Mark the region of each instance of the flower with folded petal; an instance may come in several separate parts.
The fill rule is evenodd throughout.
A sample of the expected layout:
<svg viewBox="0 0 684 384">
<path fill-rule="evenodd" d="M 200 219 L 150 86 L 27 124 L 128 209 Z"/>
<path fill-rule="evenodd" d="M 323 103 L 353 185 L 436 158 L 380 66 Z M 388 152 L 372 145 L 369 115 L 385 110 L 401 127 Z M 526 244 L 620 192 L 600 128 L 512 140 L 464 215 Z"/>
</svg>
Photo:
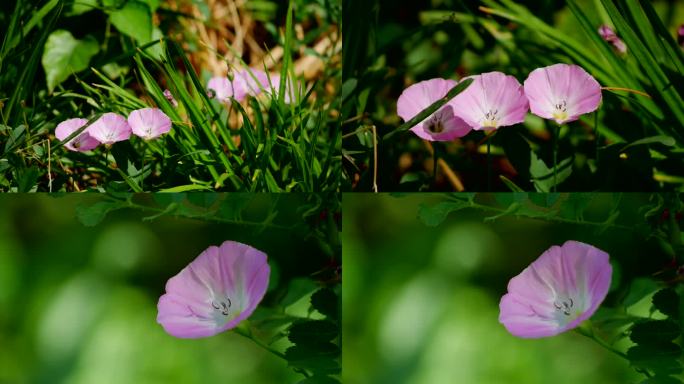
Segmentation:
<svg viewBox="0 0 684 384">
<path fill-rule="evenodd" d="M 226 77 L 214 77 L 209 80 L 207 85 L 207 89 L 213 91 L 215 98 L 224 103 L 228 103 L 230 101 L 230 97 L 233 97 L 234 93 L 233 85 L 230 80 Z"/>
<path fill-rule="evenodd" d="M 612 44 L 616 50 L 622 54 L 626 53 L 627 49 L 625 44 L 615 33 L 609 26 L 605 25 L 601 25 L 598 30 L 599 33 L 603 40 Z"/>
<path fill-rule="evenodd" d="M 266 254 L 250 246 L 232 241 L 226 241 L 218 247 L 214 246 L 209 247 L 179 273 L 166 283 L 166 293 L 159 298 L 157 321 L 170 335 L 181 338 L 198 338 L 211 336 L 235 327 L 243 320 L 250 316 L 262 299 L 268 286 L 270 272 Z"/>
<path fill-rule="evenodd" d="M 403 91 L 397 102 L 397 114 L 405 121 L 409 121 L 429 106 L 445 96 L 457 84 L 455 80 L 436 78 L 419 82 L 410 86 Z M 466 135 L 472 128 L 465 121 L 454 114 L 454 109 L 452 103 L 448 103 L 410 129 L 416 136 L 429 141 L 449 141 Z"/>
<path fill-rule="evenodd" d="M 147 140 L 153 139 L 158 137 L 165 133 L 169 132 L 171 128 L 171 119 L 158 108 L 145 108 L 131 112 L 128 118 L 128 122 L 134 134 Z"/>
<path fill-rule="evenodd" d="M 111 144 L 129 139 L 132 133 L 131 128 L 125 118 L 115 113 L 110 112 L 104 114 L 87 129 L 88 133 L 94 138 L 104 144 Z"/>
<path fill-rule="evenodd" d="M 546 119 L 552 119 L 561 124 L 577 120 L 581 115 L 595 111 L 599 107 L 602 97 L 600 84 L 582 68 L 576 65 L 560 64 L 555 64 L 550 66 L 536 69 L 530 73 L 524 84 L 524 90 L 530 104 L 530 108 L 532 113 Z"/>
<path fill-rule="evenodd" d="M 606 296 L 610 286 L 612 270 L 607 253 L 590 245 L 575 241 L 567 241 L 561 246 L 554 246 L 550 248 L 518 275 L 510 280 L 507 293 L 501 298 L 499 320 L 512 335 L 523 338 L 536 338 L 553 336 L 574 328 L 593 315 Z"/>
<path fill-rule="evenodd" d="M 500 127 L 513 125 L 523 122 L 529 109 L 528 102 L 521 85 L 515 77 L 499 72 L 490 72 L 470 77 L 474 80 L 470 86 L 451 100 L 455 114 L 476 130 L 494 130 Z"/>
<path fill-rule="evenodd" d="M 83 152 L 91 150 L 100 145 L 100 142 L 91 136 L 86 130 L 63 145 L 71 151 L 78 151 Z M 72 118 L 59 123 L 55 130 L 55 135 L 59 140 L 63 141 L 72 134 L 87 124 L 88 120 L 79 118 Z"/>
</svg>

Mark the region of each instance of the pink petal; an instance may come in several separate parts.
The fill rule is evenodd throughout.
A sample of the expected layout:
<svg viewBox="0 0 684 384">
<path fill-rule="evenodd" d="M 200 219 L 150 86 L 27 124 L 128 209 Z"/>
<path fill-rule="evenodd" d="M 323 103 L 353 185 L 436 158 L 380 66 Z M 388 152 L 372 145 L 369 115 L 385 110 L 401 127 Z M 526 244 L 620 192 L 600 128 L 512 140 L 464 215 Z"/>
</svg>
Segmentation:
<svg viewBox="0 0 684 384">
<path fill-rule="evenodd" d="M 515 77 L 499 72 L 491 72 L 471 77 L 474 81 L 467 89 L 455 97 L 450 103 L 454 107 L 455 113 L 476 130 L 485 130 L 496 129 L 500 127 L 513 125 L 523 122 L 529 108 L 528 101 L 520 84 Z M 486 124 L 488 112 L 497 118 L 489 120 L 491 124 Z"/>
<path fill-rule="evenodd" d="M 511 334 L 519 337 L 530 338 L 552 336 L 576 327 L 583 321 L 590 318 L 605 298 L 609 289 L 612 271 L 609 261 L 608 254 L 590 245 L 574 241 L 568 241 L 561 246 L 553 246 L 544 253 L 521 273 L 510 280 L 507 294 L 501 298 L 499 320 Z M 570 308 L 566 308 L 567 313 L 560 307 L 563 302 L 570 303 Z"/>
<path fill-rule="evenodd" d="M 64 146 L 71 151 L 78 151 L 83 152 L 91 150 L 100 145 L 100 142 L 91 136 L 86 130 L 65 144 Z M 88 120 L 79 118 L 72 118 L 59 123 L 55 130 L 55 136 L 61 141 L 63 141 L 72 134 L 87 124 Z"/>
<path fill-rule="evenodd" d="M 419 82 L 410 86 L 403 91 L 397 102 L 397 114 L 405 121 L 409 121 L 420 112 L 447 94 L 457 83 L 455 80 L 436 78 Z M 452 104 L 447 104 L 425 119 L 411 128 L 411 131 L 421 138 L 430 141 L 449 141 L 467 134 L 472 129 L 462 118 L 455 115 Z M 439 116 L 443 116 L 441 119 L 444 129 L 440 132 L 432 132 L 429 128 L 430 124 L 426 124 L 432 119 Z"/>
<path fill-rule="evenodd" d="M 270 272 L 266 254 L 247 245 L 226 240 L 220 247 L 213 246 L 208 248 L 178 274 L 167 281 L 166 293 L 159 299 L 157 320 L 170 335 L 183 338 L 191 338 L 211 336 L 232 328 L 251 315 L 263 297 L 267 289 Z M 217 307 L 220 302 L 229 303 L 225 313 L 221 314 L 221 309 Z"/>
<path fill-rule="evenodd" d="M 128 118 L 128 122 L 134 134 L 147 140 L 153 139 L 158 137 L 165 133 L 169 132 L 172 124 L 170 118 L 159 109 L 157 108 L 145 108 L 131 112 Z"/>
<path fill-rule="evenodd" d="M 113 143 L 129 139 L 132 132 L 131 128 L 125 118 L 115 113 L 109 113 L 104 114 L 86 130 L 95 139 L 104 144 L 113 144 Z"/>
<path fill-rule="evenodd" d="M 532 113 L 541 117 L 554 120 L 560 124 L 576 120 L 583 114 L 595 111 L 601 102 L 601 88 L 598 82 L 578 65 L 556 64 L 551 66 L 536 69 L 530 73 L 524 84 L 525 93 L 529 100 Z M 563 118 L 556 117 L 557 109 L 555 105 L 562 102 L 567 102 L 567 116 Z"/>
<path fill-rule="evenodd" d="M 227 77 L 214 77 L 209 80 L 207 85 L 207 89 L 213 90 L 215 94 L 215 98 L 222 102 L 228 102 L 233 95 L 233 85 Z"/>
</svg>

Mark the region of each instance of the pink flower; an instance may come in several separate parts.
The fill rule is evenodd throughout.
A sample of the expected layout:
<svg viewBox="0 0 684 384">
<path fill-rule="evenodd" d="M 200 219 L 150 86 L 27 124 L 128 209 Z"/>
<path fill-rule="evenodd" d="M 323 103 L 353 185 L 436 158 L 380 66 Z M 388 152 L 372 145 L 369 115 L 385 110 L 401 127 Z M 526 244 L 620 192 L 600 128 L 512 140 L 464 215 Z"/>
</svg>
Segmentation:
<svg viewBox="0 0 684 384">
<path fill-rule="evenodd" d="M 283 100 L 285 104 L 291 104 L 292 102 L 297 100 L 297 96 L 302 95 L 303 97 L 303 92 L 302 85 L 299 81 L 295 81 L 293 86 L 293 80 L 288 77 L 285 84 L 285 93 Z M 280 85 L 281 78 L 280 74 L 270 74 L 270 85 L 268 82 L 268 78 L 266 78 L 266 74 L 262 72 L 264 81 L 262 84 L 265 93 L 270 94 L 272 93 L 277 98 Z"/>
<path fill-rule="evenodd" d="M 233 85 L 230 80 L 226 77 L 213 77 L 208 81 L 207 89 L 212 90 L 215 98 L 224 103 L 228 103 L 230 101 L 230 97 L 234 97 L 234 92 Z"/>
<path fill-rule="evenodd" d="M 529 104 L 522 87 L 515 77 L 499 72 L 490 72 L 471 77 L 474 81 L 466 90 L 459 94 L 451 101 L 456 115 L 461 118 L 475 130 L 493 130 L 503 126 L 509 126 L 523 122 L 529 109 Z"/>
<path fill-rule="evenodd" d="M 501 298 L 499 320 L 512 335 L 524 338 L 535 338 L 553 336 L 576 327 L 583 321 L 590 318 L 605 298 L 610 286 L 612 271 L 608 254 L 590 245 L 575 241 L 567 241 L 561 246 L 554 246 L 550 248 L 518 275 L 510 280 L 507 293 Z"/>
<path fill-rule="evenodd" d="M 436 78 L 419 82 L 410 86 L 403 91 L 397 102 L 397 114 L 405 121 L 409 121 L 426 108 L 447 94 L 458 82 L 452 80 Z M 466 135 L 472 128 L 462 119 L 455 115 L 453 103 L 448 103 L 412 128 L 411 131 L 421 138 L 430 141 L 449 141 Z"/>
<path fill-rule="evenodd" d="M 87 129 L 88 133 L 94 138 L 104 144 L 113 144 L 113 143 L 129 139 L 132 132 L 131 128 L 125 118 L 115 113 L 110 112 L 104 114 Z"/>
<path fill-rule="evenodd" d="M 679 45 L 683 48 L 684 48 L 684 24 L 683 24 L 679 26 L 677 32 L 677 40 Z"/>
<path fill-rule="evenodd" d="M 601 37 L 607 42 L 611 43 L 617 51 L 623 54 L 627 52 L 627 48 L 625 44 L 615 33 L 609 26 L 605 25 L 601 25 L 598 30 Z"/>
<path fill-rule="evenodd" d="M 532 113 L 541 117 L 554 120 L 559 124 L 577 120 L 580 115 L 596 111 L 601 101 L 601 85 L 583 69 L 576 65 L 556 64 L 542 68 L 538 68 L 531 72 L 524 83 L 525 94 L 529 100 Z"/>
<path fill-rule="evenodd" d="M 83 152 L 91 150 L 100 145 L 100 142 L 91 136 L 86 129 L 86 130 L 65 144 L 64 146 L 71 151 L 78 151 Z M 87 124 L 88 120 L 79 118 L 72 118 L 59 123 L 55 130 L 55 136 L 61 141 L 63 141 L 72 134 Z"/>
<path fill-rule="evenodd" d="M 235 327 L 243 320 L 250 316 L 262 299 L 267 289 L 270 272 L 266 254 L 250 246 L 232 241 L 226 241 L 219 247 L 213 246 L 209 247 L 179 273 L 170 279 L 166 285 L 166 293 L 159 298 L 157 320 L 170 335 L 181 338 L 197 338 L 211 336 Z"/>
<path fill-rule="evenodd" d="M 158 108 L 145 108 L 131 112 L 128 118 L 128 122 L 134 134 L 147 140 L 153 139 L 158 137 L 165 133 L 169 132 L 171 128 L 171 119 Z"/>
</svg>

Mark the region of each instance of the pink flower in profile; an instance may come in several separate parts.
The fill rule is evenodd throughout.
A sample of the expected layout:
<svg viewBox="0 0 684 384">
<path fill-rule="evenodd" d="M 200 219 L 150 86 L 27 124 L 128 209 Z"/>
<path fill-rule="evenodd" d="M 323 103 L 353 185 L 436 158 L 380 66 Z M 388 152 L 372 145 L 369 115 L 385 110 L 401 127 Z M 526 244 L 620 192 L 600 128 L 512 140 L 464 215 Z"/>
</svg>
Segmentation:
<svg viewBox="0 0 684 384">
<path fill-rule="evenodd" d="M 536 338 L 553 336 L 574 328 L 593 315 L 606 296 L 610 286 L 612 270 L 607 253 L 590 245 L 575 241 L 567 241 L 561 246 L 554 246 L 550 248 L 518 275 L 511 279 L 508 285 L 508 293 L 501 298 L 499 320 L 512 335 L 523 338 Z"/>
<path fill-rule="evenodd" d="M 218 247 L 214 246 L 209 247 L 179 273 L 167 281 L 165 294 L 159 298 L 157 322 L 161 324 L 167 333 L 180 338 L 198 338 L 211 336 L 235 327 L 243 320 L 250 316 L 262 299 L 267 289 L 270 272 L 266 254 L 250 246 L 232 241 L 226 241 Z"/>
<path fill-rule="evenodd" d="M 466 90 L 459 94 L 451 101 L 456 115 L 460 117 L 475 130 L 493 130 L 503 126 L 509 126 L 523 122 L 529 109 L 528 101 L 520 84 L 515 77 L 499 72 L 490 72 L 471 77 L 474 81 Z"/>
<path fill-rule="evenodd" d="M 159 109 L 157 108 L 145 108 L 131 112 L 128 118 L 128 122 L 134 134 L 147 140 L 156 138 L 170 131 L 172 125 L 170 118 Z"/>
<path fill-rule="evenodd" d="M 125 118 L 115 113 L 110 112 L 104 114 L 87 129 L 89 134 L 103 144 L 111 144 L 129 139 L 132 132 L 131 128 Z"/>
<path fill-rule="evenodd" d="M 178 105 L 178 104 L 173 95 L 169 89 L 165 89 L 163 93 L 164 97 L 171 103 L 173 107 L 177 107 Z"/>
<path fill-rule="evenodd" d="M 284 104 L 290 104 L 297 100 L 298 96 L 303 96 L 303 92 L 302 85 L 299 81 L 294 81 L 294 85 L 292 79 L 288 77 L 285 84 L 285 93 L 283 98 Z M 264 72 L 263 74 L 264 83 L 262 83 L 265 93 L 272 94 L 276 97 L 278 96 L 281 78 L 280 74 L 270 74 L 270 84 Z"/>
<path fill-rule="evenodd" d="M 612 44 L 616 50 L 622 54 L 626 53 L 627 49 L 625 44 L 615 33 L 609 26 L 605 25 L 601 25 L 598 30 L 599 33 L 603 40 Z"/>
<path fill-rule="evenodd" d="M 559 124 L 577 120 L 580 115 L 596 111 L 602 99 L 600 84 L 582 68 L 576 65 L 560 64 L 555 64 L 550 66 L 536 69 L 530 73 L 524 84 L 525 94 L 529 100 L 532 113 L 546 119 L 553 119 Z"/>
<path fill-rule="evenodd" d="M 457 84 L 455 80 L 436 78 L 419 82 L 410 86 L 403 91 L 397 102 L 397 113 L 406 122 L 413 118 L 426 108 L 447 94 Z M 472 128 L 462 119 L 455 115 L 453 103 L 448 103 L 410 129 L 415 134 L 422 139 L 430 141 L 449 141 L 466 135 Z"/>
<path fill-rule="evenodd" d="M 66 148 L 72 151 L 78 151 L 83 152 L 91 150 L 100 145 L 100 142 L 91 136 L 86 129 L 86 130 L 65 144 L 64 145 Z M 61 141 L 63 141 L 72 134 L 87 124 L 88 120 L 79 118 L 72 118 L 59 123 L 55 130 L 55 136 Z"/>
</svg>

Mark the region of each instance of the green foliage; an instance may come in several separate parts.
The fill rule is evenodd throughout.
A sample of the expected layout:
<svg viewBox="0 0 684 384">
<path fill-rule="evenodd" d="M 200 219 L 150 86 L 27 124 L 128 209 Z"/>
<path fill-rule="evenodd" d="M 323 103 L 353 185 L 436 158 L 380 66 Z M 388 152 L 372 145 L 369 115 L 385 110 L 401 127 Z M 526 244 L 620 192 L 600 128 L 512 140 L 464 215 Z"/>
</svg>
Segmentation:
<svg viewBox="0 0 684 384">
<path fill-rule="evenodd" d="M 56 30 L 50 34 L 46 43 L 42 58 L 42 64 L 46 74 L 46 79 L 49 92 L 53 91 L 57 85 L 61 84 L 65 80 L 71 75 L 87 69 L 91 58 L 97 54 L 99 50 L 99 46 L 96 40 L 89 36 L 82 40 L 75 39 L 69 31 L 63 30 Z"/>
</svg>

